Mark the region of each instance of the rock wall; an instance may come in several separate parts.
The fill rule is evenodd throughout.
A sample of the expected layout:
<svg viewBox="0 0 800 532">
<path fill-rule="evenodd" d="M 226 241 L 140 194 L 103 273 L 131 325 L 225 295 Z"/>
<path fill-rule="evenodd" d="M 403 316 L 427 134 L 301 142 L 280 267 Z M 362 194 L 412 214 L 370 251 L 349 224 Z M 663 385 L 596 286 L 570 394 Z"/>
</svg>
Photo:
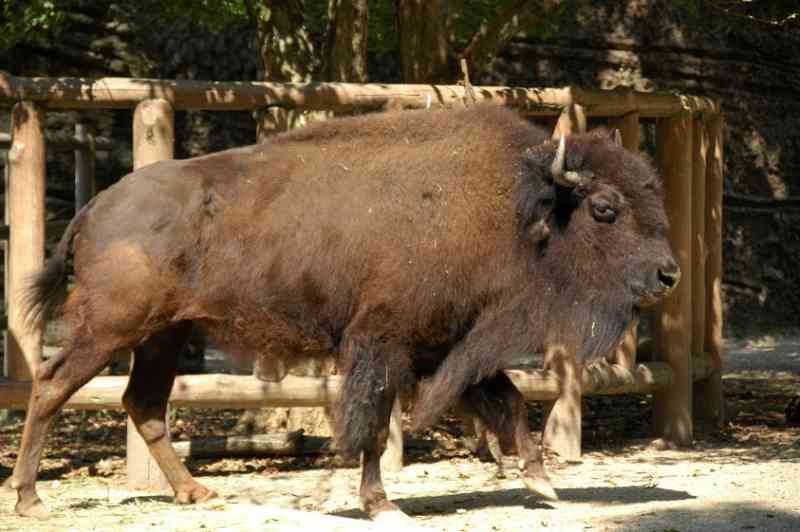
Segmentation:
<svg viewBox="0 0 800 532">
<path fill-rule="evenodd" d="M 572 0 L 557 18 L 511 44 L 480 82 L 528 86 L 634 87 L 640 90 L 670 90 L 710 96 L 721 100 L 726 117 L 726 156 L 724 228 L 724 289 L 727 334 L 750 334 L 778 332 L 800 326 L 800 267 L 800 103 L 800 33 L 726 16 L 714 10 L 685 10 L 686 2 L 652 0 L 591 2 Z M 58 44 L 31 44 L 0 53 L 0 66 L 18 75 L 133 76 L 190 79 L 247 80 L 256 78 L 257 62 L 253 29 L 243 26 L 215 34 L 185 22 L 162 21 L 154 15 L 108 1 L 76 1 L 78 6 Z M 180 112 L 176 114 L 176 157 L 185 157 L 255 141 L 255 127 L 249 113 Z M 77 118 L 93 120 L 101 133 L 116 140 L 113 152 L 99 155 L 98 176 L 101 188 L 113 182 L 130 169 L 131 111 L 48 113 L 49 129 L 70 128 Z M 72 165 L 70 154 L 48 154 L 50 196 L 69 200 Z M 391 57 L 372 58 L 370 67 L 374 81 L 397 81 L 396 62 Z"/>
</svg>

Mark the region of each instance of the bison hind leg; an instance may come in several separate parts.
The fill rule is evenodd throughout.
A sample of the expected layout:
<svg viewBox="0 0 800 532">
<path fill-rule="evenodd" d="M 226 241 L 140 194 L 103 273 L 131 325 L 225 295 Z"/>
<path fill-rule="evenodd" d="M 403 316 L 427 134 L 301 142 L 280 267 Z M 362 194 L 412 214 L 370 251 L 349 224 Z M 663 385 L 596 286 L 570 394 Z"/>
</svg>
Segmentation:
<svg viewBox="0 0 800 532">
<path fill-rule="evenodd" d="M 146 443 L 150 452 L 167 478 L 175 493 L 175 500 L 179 503 L 202 502 L 217 495 L 194 480 L 185 465 L 180 460 L 170 442 L 166 421 L 167 404 L 177 370 L 179 354 L 188 343 L 192 329 L 191 322 L 185 321 L 173 325 L 151 336 L 144 342 L 136 347 L 134 353 L 134 361 L 128 384 L 123 396 L 123 403 L 137 430 Z"/>
<path fill-rule="evenodd" d="M 404 516 L 397 506 L 388 501 L 381 479 L 380 458 L 385 450 L 388 436 L 390 415 L 395 398 L 411 386 L 414 378 L 410 366 L 410 353 L 401 346 L 392 346 L 383 341 L 364 335 L 349 335 L 343 343 L 342 355 L 345 361 L 345 379 L 337 411 L 337 446 L 344 454 L 352 457 L 362 453 L 362 473 L 360 491 L 361 506 L 371 519 L 382 520 L 391 516 L 393 520 Z"/>
</svg>

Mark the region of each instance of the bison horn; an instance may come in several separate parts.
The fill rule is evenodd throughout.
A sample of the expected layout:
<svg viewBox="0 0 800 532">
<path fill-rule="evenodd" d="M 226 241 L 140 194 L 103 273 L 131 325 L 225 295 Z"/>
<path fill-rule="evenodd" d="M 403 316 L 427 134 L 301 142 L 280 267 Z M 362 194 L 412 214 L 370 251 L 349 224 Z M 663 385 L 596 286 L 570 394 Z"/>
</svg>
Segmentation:
<svg viewBox="0 0 800 532">
<path fill-rule="evenodd" d="M 613 131 L 613 140 L 616 145 L 621 146 L 623 145 L 623 141 L 622 136 L 620 130 L 615 128 Z"/>
<path fill-rule="evenodd" d="M 561 136 L 555 158 L 550 168 L 552 177 L 555 183 L 562 186 L 572 188 L 580 184 L 581 180 L 581 176 L 576 172 L 569 172 L 565 171 L 566 161 L 566 144 L 565 137 Z"/>
</svg>

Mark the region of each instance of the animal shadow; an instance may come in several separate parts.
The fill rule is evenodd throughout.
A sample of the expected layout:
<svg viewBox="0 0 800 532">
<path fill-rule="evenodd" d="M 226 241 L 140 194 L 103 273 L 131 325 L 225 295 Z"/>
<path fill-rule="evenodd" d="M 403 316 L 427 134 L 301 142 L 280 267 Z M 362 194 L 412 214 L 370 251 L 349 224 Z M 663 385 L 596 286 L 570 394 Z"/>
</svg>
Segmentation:
<svg viewBox="0 0 800 532">
<path fill-rule="evenodd" d="M 559 504 L 594 502 L 615 505 L 632 504 L 648 502 L 686 500 L 696 498 L 686 492 L 655 487 L 631 486 L 608 487 L 568 488 L 557 490 L 560 501 L 553 504 L 538 498 L 525 489 L 517 489 L 490 491 L 477 491 L 454 494 L 392 499 L 405 513 L 414 516 L 452 514 L 457 512 L 500 507 L 522 507 L 532 510 L 554 510 Z M 357 508 L 330 513 L 339 517 L 363 518 L 364 514 Z"/>
</svg>

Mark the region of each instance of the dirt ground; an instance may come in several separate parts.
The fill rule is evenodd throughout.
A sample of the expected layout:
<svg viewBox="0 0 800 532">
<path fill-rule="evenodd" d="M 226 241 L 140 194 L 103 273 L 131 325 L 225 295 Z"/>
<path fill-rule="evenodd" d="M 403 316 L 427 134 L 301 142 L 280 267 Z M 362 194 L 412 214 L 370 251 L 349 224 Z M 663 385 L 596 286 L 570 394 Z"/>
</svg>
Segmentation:
<svg viewBox="0 0 800 532">
<path fill-rule="evenodd" d="M 430 530 L 509 531 L 522 529 L 674 532 L 750 530 L 767 531 L 800 530 L 800 427 L 787 423 L 783 410 L 791 397 L 800 396 L 800 341 L 763 341 L 731 345 L 726 358 L 725 391 L 734 418 L 721 432 L 699 436 L 691 450 L 656 450 L 650 444 L 650 399 L 642 397 L 594 398 L 585 401 L 584 456 L 580 462 L 567 463 L 549 455 L 546 462 L 561 500 L 553 502 L 540 501 L 527 493 L 512 466 L 500 477 L 496 465 L 474 459 L 460 442 L 458 426 L 451 420 L 416 438 L 428 439 L 428 450 L 409 449 L 403 471 L 384 475 L 387 492 L 420 526 Z M 388 530 L 365 521 L 357 506 L 358 469 L 342 466 L 331 456 L 187 461 L 201 482 L 219 491 L 220 499 L 197 506 L 176 506 L 167 495 L 124 491 L 124 418 L 120 413 L 62 413 L 43 462 L 39 492 L 53 514 L 46 522 L 19 518 L 13 512 L 14 494 L 0 491 L 0 530 L 50 531 L 55 530 L 295 530 L 301 526 L 324 530 Z M 237 411 L 179 410 L 173 425 L 174 439 L 230 431 L 236 423 Z M 13 420 L 0 427 L 0 481 L 7 477 L 14 462 L 21 425 Z M 534 427 L 540 422 L 540 412 L 535 408 L 530 418 Z"/>
</svg>

